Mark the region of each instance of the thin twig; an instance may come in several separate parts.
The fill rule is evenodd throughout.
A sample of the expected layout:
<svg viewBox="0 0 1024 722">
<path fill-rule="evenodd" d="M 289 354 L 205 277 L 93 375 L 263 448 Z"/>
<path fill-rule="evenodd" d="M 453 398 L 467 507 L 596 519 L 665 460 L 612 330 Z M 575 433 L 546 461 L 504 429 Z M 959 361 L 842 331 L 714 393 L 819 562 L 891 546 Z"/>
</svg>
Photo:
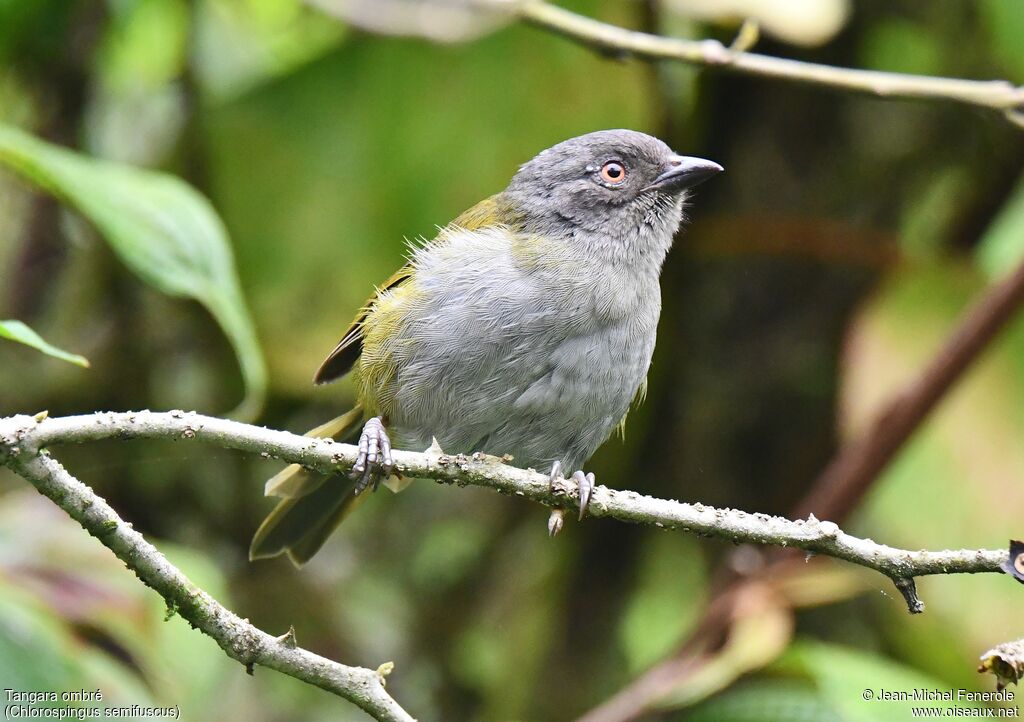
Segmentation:
<svg viewBox="0 0 1024 722">
<path fill-rule="evenodd" d="M 846 534 L 834 523 L 813 518 L 798 520 L 661 499 L 599 486 L 594 491 L 589 508 L 590 515 L 719 537 L 733 541 L 792 547 L 845 560 L 881 572 L 897 583 L 902 592 L 908 588 L 906 581 L 921 575 L 989 572 L 1000 573 L 1008 554 L 1005 550 L 912 551 L 893 548 Z M 24 447 L 30 451 L 62 443 L 79 443 L 110 439 L 158 438 L 193 439 L 301 464 L 324 474 L 346 473 L 356 461 L 357 447 L 222 419 L 177 411 L 162 413 L 145 411 L 124 413 L 100 413 L 51 419 L 20 416 L 0 419 L 0 461 L 7 455 L 7 464 L 18 470 L 18 455 L 11 455 Z M 394 451 L 395 467 L 407 477 L 431 478 L 439 482 L 481 486 L 557 509 L 571 504 L 577 489 L 567 482 L 552 489 L 547 475 L 510 466 L 495 457 L 478 453 L 471 456 L 447 455 L 435 447 L 425 452 Z M 906 595 L 912 613 L 923 608 L 916 596 Z"/>
<path fill-rule="evenodd" d="M 734 72 L 889 98 L 945 100 L 1001 112 L 1015 125 L 1024 127 L 1024 88 L 1002 80 L 980 81 L 844 68 L 750 53 L 727 47 L 716 40 L 691 40 L 672 38 L 626 29 L 589 18 L 540 0 L 528 0 L 516 6 L 515 13 L 524 22 L 555 33 L 608 54 L 621 56 L 630 55 L 649 60 L 672 60 Z"/>
<path fill-rule="evenodd" d="M 34 432 L 46 426 L 29 417 L 0 418 L 0 461 L 31 483 L 107 547 L 133 571 L 143 583 L 155 590 L 166 600 L 169 613 L 177 613 L 195 628 L 214 639 L 229 656 L 243 664 L 251 674 L 255 665 L 271 668 L 349 700 L 377 719 L 392 722 L 413 722 L 413 718 L 385 691 L 385 677 L 393 667 L 389 662 L 376 670 L 343 665 L 296 646 L 293 632 L 278 638 L 260 630 L 224 607 L 186 577 L 87 486 L 67 472 L 60 463 L 41 450 L 40 439 Z"/>
</svg>

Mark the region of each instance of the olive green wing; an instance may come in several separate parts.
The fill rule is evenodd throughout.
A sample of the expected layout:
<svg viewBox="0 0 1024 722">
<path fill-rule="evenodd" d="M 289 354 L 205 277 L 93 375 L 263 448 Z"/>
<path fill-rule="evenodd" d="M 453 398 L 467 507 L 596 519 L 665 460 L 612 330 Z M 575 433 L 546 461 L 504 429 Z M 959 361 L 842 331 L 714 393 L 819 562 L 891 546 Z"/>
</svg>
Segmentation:
<svg viewBox="0 0 1024 722">
<path fill-rule="evenodd" d="M 335 380 L 350 372 L 362 352 L 363 324 L 381 293 L 392 290 L 408 279 L 413 274 L 413 267 L 407 264 L 394 273 L 385 283 L 377 288 L 374 294 L 362 307 L 337 345 L 322 363 L 314 377 L 314 384 L 324 384 Z"/>
<path fill-rule="evenodd" d="M 393 290 L 412 276 L 415 270 L 412 264 L 406 264 L 376 289 L 374 294 L 362 307 L 337 345 L 321 365 L 314 377 L 314 384 L 324 384 L 336 380 L 350 371 L 362 353 L 363 325 L 368 315 L 382 293 Z M 448 228 L 456 227 L 467 230 L 476 230 L 497 224 L 500 220 L 499 205 L 499 196 L 496 195 L 482 201 L 464 212 L 453 221 Z M 444 232 L 433 242 L 443 242 Z"/>
</svg>

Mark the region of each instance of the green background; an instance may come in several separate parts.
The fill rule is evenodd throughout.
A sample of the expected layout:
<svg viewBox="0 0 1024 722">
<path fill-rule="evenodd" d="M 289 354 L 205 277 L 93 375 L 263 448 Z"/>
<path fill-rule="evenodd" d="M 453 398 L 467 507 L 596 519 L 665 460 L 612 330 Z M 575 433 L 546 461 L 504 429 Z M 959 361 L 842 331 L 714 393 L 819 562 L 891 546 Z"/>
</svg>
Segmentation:
<svg viewBox="0 0 1024 722">
<path fill-rule="evenodd" d="M 535 29 L 513 24 L 456 45 L 370 34 L 287 0 L 0 0 L 0 121 L 88 154 L 171 172 L 205 193 L 224 222 L 266 361 L 270 388 L 260 423 L 301 432 L 349 407 L 351 386 L 312 387 L 310 376 L 374 286 L 401 264 L 407 245 L 503 187 L 520 162 L 563 138 L 611 126 L 656 133 L 679 151 L 720 161 L 728 172 L 698 189 L 664 273 L 664 307 L 646 404 L 631 415 L 625 441 L 611 440 L 588 465 L 601 483 L 670 498 L 786 514 L 841 444 L 867 427 L 879 407 L 919 372 L 975 296 L 1024 256 L 1024 134 L 993 113 L 942 103 L 884 101 L 751 77 L 607 58 Z M 572 523 L 556 541 L 546 538 L 544 510 L 482 490 L 415 484 L 403 494 L 377 493 L 302 572 L 281 561 L 247 562 L 248 539 L 270 506 L 261 483 L 278 468 L 269 462 L 184 442 L 110 443 L 57 450 L 57 456 L 202 585 L 242 616 L 274 634 L 294 625 L 300 644 L 350 664 L 396 663 L 387 688 L 421 720 L 569 719 L 590 709 L 669 654 L 693 632 L 735 548 L 725 543 L 601 520 Z M 908 705 L 861 701 L 864 687 L 992 689 L 993 681 L 974 672 L 980 652 L 1023 634 L 1018 586 L 999 575 L 935 577 L 918 581 L 928 611 L 912 618 L 886 578 L 841 563 L 817 560 L 790 579 L 775 580 L 735 623 L 732 636 L 701 674 L 678 681 L 661 716 L 675 720 L 869 720 L 909 718 Z M 311 720 L 364 719 L 362 712 L 312 687 L 260 668 L 253 678 L 177 617 L 164 622 L 163 604 L 103 548 L 17 477 L 0 469 L 0 688 L 102 689 L 108 704 L 178 704 L 185 719 Z M 223 415 L 240 403 L 243 387 L 233 349 L 204 307 L 146 286 L 86 223 L 7 172 L 0 172 L 0 318 L 22 319 L 51 343 L 89 358 L 87 370 L 0 342 L 0 414 L 184 408 Z M 998 548 L 1019 534 L 1024 494 L 1024 324 L 1015 321 L 927 421 L 845 526 L 849 532 L 908 548 Z M 1024 8 L 1015 0 L 861 1 L 826 45 L 805 49 L 766 34 L 757 51 L 841 65 L 984 79 L 1024 80 Z M 566 4 L 603 21 L 684 36 L 732 39 L 736 23 L 697 24 L 665 5 L 606 1 Z"/>
</svg>

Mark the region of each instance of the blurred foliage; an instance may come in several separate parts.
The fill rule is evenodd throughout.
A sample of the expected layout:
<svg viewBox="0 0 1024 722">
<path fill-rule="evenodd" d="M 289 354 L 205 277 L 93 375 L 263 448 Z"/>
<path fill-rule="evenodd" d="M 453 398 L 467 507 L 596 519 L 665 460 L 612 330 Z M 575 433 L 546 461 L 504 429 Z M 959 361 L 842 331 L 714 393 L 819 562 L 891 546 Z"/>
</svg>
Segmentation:
<svg viewBox="0 0 1024 722">
<path fill-rule="evenodd" d="M 747 18 L 754 20 L 764 31 L 782 41 L 800 45 L 817 46 L 826 42 L 836 35 L 847 22 L 851 7 L 851 0 L 776 0 L 770 3 L 763 0 L 666 0 L 665 6 L 685 17 L 709 20 L 733 25 Z"/>
<path fill-rule="evenodd" d="M 11 340 L 33 348 L 47 355 L 84 367 L 89 367 L 88 361 L 85 357 L 64 351 L 47 342 L 29 327 L 20 321 L 12 320 L 0 321 L 0 338 Z"/>
<path fill-rule="evenodd" d="M 23 489 L 6 495 L 0 511 L 0 652 L 0 673 L 6 686 L 24 690 L 102 689 L 105 705 L 181 705 L 183 719 L 205 718 L 214 707 L 220 689 L 233 667 L 226 658 L 208 654 L 207 642 L 178 618 L 166 620 L 162 599 L 143 587 L 109 551 L 97 544 L 81 544 L 81 528 L 35 492 Z M 223 593 L 224 583 L 221 573 L 197 552 L 162 543 L 161 549 L 196 582 L 216 595 Z"/>
<path fill-rule="evenodd" d="M 93 223 L 124 262 L 143 279 L 167 294 L 193 298 L 204 304 L 221 325 L 236 349 L 247 386 L 247 397 L 235 413 L 247 419 L 261 412 L 266 388 L 266 373 L 258 343 L 239 287 L 228 240 L 221 222 L 206 200 L 176 178 L 113 163 L 93 161 L 42 142 L 18 130 L 0 125 L 0 164 L 6 165 L 34 184 L 69 203 Z"/>
<path fill-rule="evenodd" d="M 590 463 L 600 482 L 663 496 L 779 513 L 790 509 L 841 442 L 865 427 L 884 400 L 915 375 L 980 289 L 1024 258 L 1024 137 L 997 116 L 943 104 L 894 103 L 682 67 L 619 62 L 514 23 L 459 45 L 371 35 L 292 0 L 0 0 L 0 124 L 30 133 L 53 164 L 37 168 L 89 221 L 0 172 L 0 318 L 18 318 L 49 340 L 89 357 L 91 369 L 57 363 L 17 344 L 0 343 L 0 414 L 142 408 L 228 409 L 244 394 L 232 345 L 200 304 L 219 294 L 246 299 L 267 361 L 269 385 L 263 424 L 301 431 L 346 408 L 352 388 L 314 389 L 309 377 L 370 291 L 402 262 L 406 238 L 426 237 L 472 203 L 502 188 L 519 163 L 560 139 L 602 127 L 632 127 L 659 135 L 679 150 L 721 161 L 729 173 L 700 189 L 664 276 L 664 310 L 646 405 L 631 415 L 625 442 L 610 441 Z M 167 441 L 60 448 L 54 452 L 206 588 L 271 633 L 294 625 L 302 645 L 353 664 L 397 663 L 388 688 L 420 719 L 566 719 L 602 701 L 695 633 L 724 566 L 737 559 L 729 545 L 600 520 L 570 526 L 554 543 L 546 538 L 543 512 L 483 490 L 416 485 L 399 495 L 375 494 L 306 569 L 244 560 L 249 537 L 269 505 L 260 495 L 271 465 L 220 450 Z M 974 671 L 980 651 L 1023 634 L 1015 616 L 1016 585 L 995 576 L 929 578 L 919 583 L 928 611 L 911 619 L 886 579 L 828 561 L 760 588 L 735 621 L 712 664 L 673 691 L 662 717 L 683 720 L 845 720 L 907 718 L 906 707 L 862 702 L 863 687 L 990 688 Z M 174 617 L 105 550 L 17 479 L 0 470 L 0 686 L 44 689 L 101 688 L 113 703 L 180 704 L 184 719 L 364 719 L 360 712 L 317 690 L 261 669 L 254 678 Z M 1024 326 L 1017 321 L 959 385 L 874 488 L 848 530 L 905 547 L 998 547 L 1017 535 L 1024 456 Z M 759 52 L 844 65 L 979 78 L 1024 79 L 1024 12 L 1018 0 L 820 2 L 816 41 L 782 12 L 801 3 L 736 2 L 768 29 Z M 687 14 L 687 4 L 577 0 L 565 6 L 628 27 L 731 40 L 739 11 Z M 212 311 L 238 347 L 240 332 L 220 307 Z M 186 208 L 163 217 L 146 211 L 166 202 Z M 178 176 L 212 201 L 210 207 L 167 175 Z"/>
</svg>

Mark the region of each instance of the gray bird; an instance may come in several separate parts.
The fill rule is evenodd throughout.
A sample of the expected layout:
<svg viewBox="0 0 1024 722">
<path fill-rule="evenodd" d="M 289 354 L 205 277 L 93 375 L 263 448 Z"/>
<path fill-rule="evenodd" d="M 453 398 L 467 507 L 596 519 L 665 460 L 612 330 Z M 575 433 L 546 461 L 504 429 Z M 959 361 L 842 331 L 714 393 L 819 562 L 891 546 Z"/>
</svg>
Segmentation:
<svg viewBox="0 0 1024 722">
<path fill-rule="evenodd" d="M 412 250 L 411 259 L 370 298 L 316 374 L 315 383 L 328 383 L 350 372 L 354 374 L 360 403 L 349 412 L 308 433 L 312 436 L 358 441 L 360 454 L 349 478 L 327 478 L 292 465 L 266 483 L 266 493 L 282 499 L 253 536 L 250 559 L 286 554 L 299 566 L 310 559 L 369 487 L 384 481 L 395 489 L 408 481 L 394 478 L 391 448 L 426 449 L 435 437 L 444 452 L 509 454 L 516 466 L 551 469 L 552 483 L 562 477 L 562 469 L 579 469 L 623 421 L 633 400 L 644 393 L 661 307 L 659 274 L 681 220 L 686 190 L 724 169 L 712 161 L 677 155 L 661 140 L 630 130 L 606 130 L 572 138 L 543 151 L 520 168 L 506 189 L 461 214 L 432 240 Z M 579 486 L 580 518 L 585 513 L 595 476 L 576 470 L 571 477 Z M 560 519 L 553 517 L 552 533 L 560 527 Z"/>
</svg>

